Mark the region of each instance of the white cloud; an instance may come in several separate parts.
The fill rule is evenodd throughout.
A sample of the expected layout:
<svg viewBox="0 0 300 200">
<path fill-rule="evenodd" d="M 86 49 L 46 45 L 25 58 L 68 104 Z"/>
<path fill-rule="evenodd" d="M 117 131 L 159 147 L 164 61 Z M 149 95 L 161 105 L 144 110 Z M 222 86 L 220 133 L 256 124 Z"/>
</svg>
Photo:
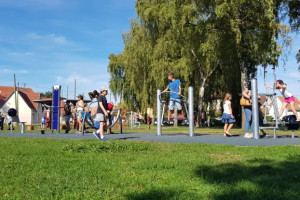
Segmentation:
<svg viewBox="0 0 300 200">
<path fill-rule="evenodd" d="M 293 78 L 298 79 L 300 80 L 300 72 L 293 72 L 295 73 L 290 72 L 288 73 L 287 74 L 288 79 L 289 78 Z"/>
<path fill-rule="evenodd" d="M 92 83 L 92 80 L 91 80 L 86 77 L 82 75 L 74 74 L 70 75 L 67 75 L 67 77 L 61 76 L 56 76 L 56 82 L 58 83 L 65 84 L 69 85 L 67 84 L 74 84 L 75 78 L 77 82 L 77 83 L 82 84 L 87 84 Z"/>
<path fill-rule="evenodd" d="M 72 42 L 67 40 L 64 36 L 59 36 L 55 34 L 51 33 L 51 34 L 44 35 L 40 35 L 36 33 L 32 32 L 34 33 L 31 33 L 27 34 L 27 38 L 33 40 L 39 41 L 43 43 L 50 43 L 48 44 L 54 43 L 60 45 L 72 45 Z"/>
<path fill-rule="evenodd" d="M 7 7 L 26 8 L 39 8 L 43 9 L 56 8 L 61 6 L 64 2 L 64 0 L 0 0 L 0 7 Z"/>
<path fill-rule="evenodd" d="M 22 69 L 21 70 L 17 69 L 11 69 L 0 67 L 0 73 L 3 74 L 25 74 L 30 73 L 26 70 Z"/>
<path fill-rule="evenodd" d="M 34 56 L 34 53 L 30 52 L 9 52 L 8 55 L 9 56 L 21 57 Z"/>
<path fill-rule="evenodd" d="M 87 97 L 88 97 L 87 93 L 94 90 L 99 90 L 100 87 L 104 86 L 108 87 L 108 85 L 109 85 L 107 81 L 109 79 L 106 79 L 100 75 L 96 75 L 91 72 L 89 73 L 85 72 L 80 75 L 78 74 L 74 74 L 63 76 L 56 76 L 56 84 L 61 85 L 62 85 L 63 95 L 66 96 L 67 90 L 67 86 L 69 90 L 68 92 L 68 96 L 69 98 L 73 98 L 74 94 L 75 80 L 76 78 L 76 95 L 80 94 L 84 94 L 86 98 Z"/>
</svg>

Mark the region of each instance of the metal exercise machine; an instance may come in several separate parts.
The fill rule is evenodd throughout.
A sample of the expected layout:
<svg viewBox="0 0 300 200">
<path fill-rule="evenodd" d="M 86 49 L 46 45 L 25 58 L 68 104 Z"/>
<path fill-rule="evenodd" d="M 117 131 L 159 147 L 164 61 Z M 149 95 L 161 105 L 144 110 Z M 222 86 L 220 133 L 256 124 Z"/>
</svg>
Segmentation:
<svg viewBox="0 0 300 200">
<path fill-rule="evenodd" d="M 252 95 L 252 121 L 254 129 L 254 136 L 255 140 L 260 138 L 259 134 L 259 130 L 262 129 L 266 129 L 273 130 L 274 135 L 274 139 L 277 138 L 276 131 L 278 129 L 283 129 L 278 125 L 282 125 L 286 127 L 283 128 L 288 128 L 287 129 L 292 131 L 292 138 L 296 137 L 295 136 L 294 131 L 299 129 L 299 122 L 296 122 L 296 117 L 292 115 L 288 116 L 288 118 L 286 118 L 286 121 L 279 121 L 278 116 L 278 110 L 276 93 L 258 93 L 257 82 L 257 78 L 256 80 L 255 78 L 251 80 L 251 85 L 252 91 L 251 89 Z M 272 124 L 274 126 L 259 126 L 259 113 L 258 102 L 258 98 L 259 94 L 261 96 L 266 96 L 268 100 L 269 99 L 270 99 L 274 110 L 275 120 L 274 122 L 268 122 L 264 119 L 264 125 L 268 124 Z M 265 114 L 266 116 L 266 111 Z"/>
<path fill-rule="evenodd" d="M 188 101 L 186 101 L 186 98 L 182 95 L 180 95 L 183 101 L 185 109 L 189 123 L 189 136 L 192 137 L 194 136 L 194 106 L 193 91 L 193 87 L 189 87 L 188 90 Z M 164 110 L 166 102 L 161 100 L 161 95 L 165 93 L 175 93 L 170 91 L 162 92 L 159 88 L 157 91 L 157 135 L 160 136 L 162 135 L 162 126 Z M 163 105 L 163 109 L 162 107 Z"/>
</svg>

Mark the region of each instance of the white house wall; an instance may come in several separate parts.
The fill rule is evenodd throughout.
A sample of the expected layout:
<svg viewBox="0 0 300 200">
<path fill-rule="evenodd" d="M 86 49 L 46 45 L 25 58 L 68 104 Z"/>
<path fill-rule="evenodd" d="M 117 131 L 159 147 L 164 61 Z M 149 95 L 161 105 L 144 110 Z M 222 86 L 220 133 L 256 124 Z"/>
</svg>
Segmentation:
<svg viewBox="0 0 300 200">
<path fill-rule="evenodd" d="M 18 110 L 19 116 L 19 118 L 20 122 L 24 122 L 27 124 L 25 125 L 30 125 L 34 123 L 36 123 L 36 119 L 33 119 L 33 112 L 37 113 L 35 112 L 37 111 L 32 111 L 27 104 L 20 95 L 19 97 L 18 100 L 18 104 L 19 112 Z M 15 94 L 13 94 L 6 102 L 2 107 L 1 110 L 3 113 L 7 114 L 7 113 L 10 108 L 15 108 L 16 110 L 15 101 Z M 37 118 L 36 116 L 35 118 Z"/>
</svg>

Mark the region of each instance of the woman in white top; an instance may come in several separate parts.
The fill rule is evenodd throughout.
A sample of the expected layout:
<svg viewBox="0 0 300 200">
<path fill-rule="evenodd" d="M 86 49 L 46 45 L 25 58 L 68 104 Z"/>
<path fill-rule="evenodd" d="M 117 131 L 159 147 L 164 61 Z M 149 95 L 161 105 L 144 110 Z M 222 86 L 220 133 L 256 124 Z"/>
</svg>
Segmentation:
<svg viewBox="0 0 300 200">
<path fill-rule="evenodd" d="M 78 133 L 81 133 L 82 127 L 82 113 L 84 109 L 84 104 L 83 97 L 84 96 L 80 95 L 78 96 L 78 100 L 76 104 L 76 105 L 77 121 L 79 125 L 78 129 Z"/>
<path fill-rule="evenodd" d="M 230 131 L 236 121 L 234 116 L 232 112 L 231 102 L 232 98 L 232 95 L 230 93 L 226 93 L 225 97 L 224 98 L 223 105 L 223 109 L 224 109 L 222 117 L 222 121 L 224 124 L 224 136 L 227 137 L 231 137 Z"/>
<path fill-rule="evenodd" d="M 297 119 L 297 121 L 300 121 L 300 119 L 295 109 L 294 105 L 295 99 L 291 93 L 287 91 L 287 85 L 281 80 L 276 80 L 275 83 L 274 87 L 271 86 L 266 83 L 265 82 L 265 86 L 271 89 L 278 89 L 281 93 L 282 95 L 285 99 L 281 107 L 280 112 L 278 117 L 280 118 L 284 110 L 287 106 L 289 104 L 290 104 L 292 112 L 293 112 Z"/>
</svg>

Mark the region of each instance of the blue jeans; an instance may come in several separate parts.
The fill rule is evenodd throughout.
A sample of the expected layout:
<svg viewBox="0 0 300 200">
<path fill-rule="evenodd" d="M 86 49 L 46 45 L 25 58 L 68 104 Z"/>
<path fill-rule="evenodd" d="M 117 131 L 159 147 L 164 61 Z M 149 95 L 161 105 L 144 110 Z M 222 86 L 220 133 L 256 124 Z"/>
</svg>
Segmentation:
<svg viewBox="0 0 300 200">
<path fill-rule="evenodd" d="M 246 118 L 245 123 L 245 133 L 249 133 L 249 129 L 249 127 L 251 132 L 250 133 L 253 133 L 253 129 L 252 116 L 252 109 L 251 105 L 250 107 L 246 106 L 248 107 L 244 107 L 245 114 Z"/>
</svg>

